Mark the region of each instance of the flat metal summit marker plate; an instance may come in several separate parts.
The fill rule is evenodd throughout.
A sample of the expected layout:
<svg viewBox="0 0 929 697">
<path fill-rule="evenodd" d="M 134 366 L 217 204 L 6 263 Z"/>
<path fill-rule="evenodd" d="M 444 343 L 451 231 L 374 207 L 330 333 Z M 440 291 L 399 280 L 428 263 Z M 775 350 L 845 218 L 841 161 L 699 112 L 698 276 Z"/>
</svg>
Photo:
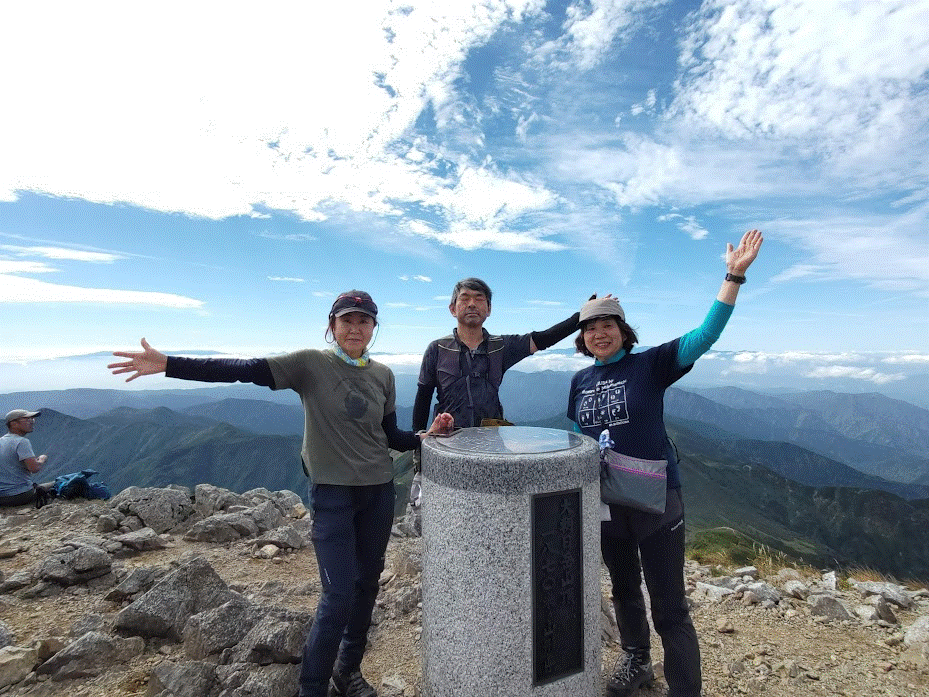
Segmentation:
<svg viewBox="0 0 929 697">
<path fill-rule="evenodd" d="M 515 455 L 548 453 L 568 450 L 579 447 L 582 442 L 579 435 L 571 432 L 555 429 L 512 426 L 501 427 L 480 427 L 464 429 L 449 437 L 435 439 L 436 448 L 446 448 L 453 451 L 494 455 Z"/>
</svg>

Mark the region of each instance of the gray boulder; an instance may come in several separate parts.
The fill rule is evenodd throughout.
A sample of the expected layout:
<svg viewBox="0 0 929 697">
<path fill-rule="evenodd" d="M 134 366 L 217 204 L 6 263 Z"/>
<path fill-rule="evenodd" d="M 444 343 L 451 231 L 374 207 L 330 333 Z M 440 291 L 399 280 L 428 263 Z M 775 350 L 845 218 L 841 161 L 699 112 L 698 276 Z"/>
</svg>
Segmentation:
<svg viewBox="0 0 929 697">
<path fill-rule="evenodd" d="M 262 534 L 256 539 L 256 544 L 261 545 L 272 544 L 284 549 L 300 549 L 307 546 L 307 540 L 294 526 L 290 525 L 277 527 Z"/>
<path fill-rule="evenodd" d="M 247 505 L 246 499 L 230 490 L 209 484 L 199 484 L 194 488 L 195 508 L 198 513 L 205 518 L 213 515 L 218 512 L 226 510 L 233 506 Z"/>
<path fill-rule="evenodd" d="M 258 528 L 258 532 L 265 532 L 280 527 L 283 522 L 283 517 L 280 511 L 274 503 L 270 500 L 259 504 L 250 509 L 246 514 L 253 519 Z"/>
<path fill-rule="evenodd" d="M 23 681 L 33 670 L 39 661 L 38 655 L 35 648 L 29 648 L 13 646 L 0 647 L 0 690 Z"/>
<path fill-rule="evenodd" d="M 214 665 L 207 663 L 194 661 L 178 663 L 164 661 L 156 666 L 150 675 L 148 691 L 149 695 L 162 695 L 166 697 L 211 697 L 218 693 L 221 687 Z"/>
<path fill-rule="evenodd" d="M 835 620 L 843 620 L 852 619 L 852 615 L 838 599 L 831 595 L 822 594 L 811 596 L 808 600 L 813 616 L 821 616 Z"/>
<path fill-rule="evenodd" d="M 90 580 L 110 573 L 112 566 L 112 559 L 109 553 L 98 547 L 74 543 L 67 543 L 62 547 L 55 550 L 39 565 L 36 575 L 39 580 L 68 586 L 84 583 Z"/>
<path fill-rule="evenodd" d="M 14 592 L 32 585 L 36 580 L 34 571 L 28 569 L 24 569 L 13 574 L 0 583 L 0 595 Z"/>
<path fill-rule="evenodd" d="M 191 659 L 201 659 L 220 652 L 239 643 L 262 618 L 267 610 L 240 596 L 236 596 L 227 602 L 219 606 L 191 616 L 184 627 L 183 638 L 185 652 Z"/>
<path fill-rule="evenodd" d="M 143 522 L 145 526 L 149 527 L 159 534 L 170 530 L 183 522 L 194 513 L 194 507 L 189 497 L 184 492 L 173 489 L 129 487 L 118 494 L 110 501 L 109 506 L 128 517 L 135 516 Z"/>
<path fill-rule="evenodd" d="M 144 641 L 138 637 L 124 639 L 116 638 L 97 632 L 89 632 L 84 635 L 55 654 L 36 669 L 37 674 L 51 675 L 52 680 L 57 681 L 97 676 L 109 670 L 114 664 L 122 663 L 142 654 L 144 650 Z"/>
<path fill-rule="evenodd" d="M 904 641 L 907 645 L 911 646 L 919 644 L 929 644 L 929 614 L 919 618 L 908 627 L 904 635 Z"/>
<path fill-rule="evenodd" d="M 850 584 L 854 587 L 866 597 L 874 595 L 881 596 L 889 602 L 901 608 L 906 609 L 912 607 L 913 601 L 909 594 L 903 587 L 896 584 L 885 582 L 860 582 L 851 580 Z"/>
<path fill-rule="evenodd" d="M 116 617 L 115 628 L 130 634 L 145 637 L 164 637 L 180 641 L 186 624 L 191 616 L 219 606 L 236 597 L 207 561 L 201 557 L 196 557 L 161 580 L 147 592 L 121 611 Z"/>
<path fill-rule="evenodd" d="M 243 513 L 227 513 L 225 514 L 216 514 L 194 524 L 184 536 L 184 540 L 204 542 L 219 544 L 257 535 L 260 529 L 251 516 Z"/>
<path fill-rule="evenodd" d="M 163 549 L 167 547 L 167 543 L 151 527 L 146 527 L 139 530 L 120 535 L 114 538 L 118 542 L 126 547 L 139 552 Z"/>
<path fill-rule="evenodd" d="M 236 676 L 237 680 L 224 683 L 224 688 L 218 697 L 278 697 L 296 695 L 298 690 L 299 670 L 299 665 L 271 665 L 257 668 L 253 667 L 248 672 L 240 671 Z M 221 666 L 216 672 L 220 672 L 226 666 Z M 229 685 L 236 684 L 235 688 Z"/>
<path fill-rule="evenodd" d="M 233 649 L 232 658 L 234 662 L 253 663 L 264 665 L 275 663 L 299 663 L 302 658 L 302 650 L 306 635 L 312 622 L 312 615 L 304 612 L 298 612 L 286 609 L 274 609 L 263 617 Z"/>
<path fill-rule="evenodd" d="M 8 646 L 15 642 L 15 637 L 12 631 L 8 625 L 1 621 L 0 622 L 0 648 Z"/>
<path fill-rule="evenodd" d="M 104 600 L 118 602 L 147 591 L 160 579 L 164 577 L 169 571 L 167 567 L 134 567 L 128 575 L 104 596 Z"/>
</svg>

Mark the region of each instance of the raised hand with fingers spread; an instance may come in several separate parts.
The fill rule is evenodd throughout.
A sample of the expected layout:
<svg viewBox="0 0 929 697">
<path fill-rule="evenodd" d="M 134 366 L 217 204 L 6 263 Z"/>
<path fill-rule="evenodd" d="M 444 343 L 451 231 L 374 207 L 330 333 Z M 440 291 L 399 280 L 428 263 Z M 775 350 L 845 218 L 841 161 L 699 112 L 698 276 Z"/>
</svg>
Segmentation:
<svg viewBox="0 0 929 697">
<path fill-rule="evenodd" d="M 150 346 L 146 339 L 142 337 L 141 344 L 143 351 L 139 352 L 113 352 L 114 356 L 131 359 L 124 362 L 112 363 L 107 366 L 114 375 L 128 373 L 135 373 L 125 379 L 127 383 L 141 376 L 162 373 L 166 372 L 167 362 L 167 356 Z"/>
</svg>

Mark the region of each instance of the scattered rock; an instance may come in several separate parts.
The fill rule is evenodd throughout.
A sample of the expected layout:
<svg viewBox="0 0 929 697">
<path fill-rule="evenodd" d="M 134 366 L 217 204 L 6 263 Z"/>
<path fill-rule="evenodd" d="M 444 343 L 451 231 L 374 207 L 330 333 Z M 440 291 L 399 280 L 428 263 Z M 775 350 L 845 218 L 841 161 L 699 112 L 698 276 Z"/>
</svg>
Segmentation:
<svg viewBox="0 0 929 697">
<path fill-rule="evenodd" d="M 909 647 L 917 644 L 929 644 L 929 614 L 919 618 L 905 630 L 904 641 Z"/>
<path fill-rule="evenodd" d="M 38 663 L 38 658 L 36 649 L 13 646 L 0 647 L 0 689 L 13 685 L 22 681 L 30 674 Z"/>
<path fill-rule="evenodd" d="M 180 641 L 184 627 L 191 616 L 218 606 L 232 599 L 233 594 L 207 561 L 201 557 L 196 557 L 159 581 L 147 592 L 117 614 L 115 627 L 129 634 L 145 637 L 164 637 Z"/>
<path fill-rule="evenodd" d="M 164 533 L 180 524 L 193 514 L 195 510 L 189 496 L 182 491 L 168 488 L 149 488 L 129 487 L 112 498 L 109 503 L 109 507 L 118 511 L 128 517 L 135 517 L 143 524 L 137 528 L 130 528 L 135 530 L 148 526 L 158 533 Z"/>
<path fill-rule="evenodd" d="M 831 595 L 817 595 L 809 597 L 809 604 L 813 615 L 827 618 L 833 620 L 841 620 L 852 619 L 852 615 L 838 599 Z"/>
<path fill-rule="evenodd" d="M 141 654 L 146 646 L 140 637 L 133 637 L 125 639 L 116 638 L 97 632 L 88 632 L 43 663 L 36 669 L 36 673 L 50 675 L 54 681 L 96 676 L 110 669 L 114 664 L 126 661 Z"/>
</svg>

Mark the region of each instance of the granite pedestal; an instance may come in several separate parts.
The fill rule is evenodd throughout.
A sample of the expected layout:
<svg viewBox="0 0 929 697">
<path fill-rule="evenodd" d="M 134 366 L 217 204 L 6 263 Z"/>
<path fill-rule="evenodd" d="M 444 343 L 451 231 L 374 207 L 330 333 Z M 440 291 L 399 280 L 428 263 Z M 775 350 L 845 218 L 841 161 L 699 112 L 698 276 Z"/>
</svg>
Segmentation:
<svg viewBox="0 0 929 697">
<path fill-rule="evenodd" d="M 599 697 L 601 650 L 600 638 L 599 453 L 595 440 L 556 429 L 513 427 L 467 428 L 448 438 L 427 439 L 422 447 L 423 489 L 422 529 L 424 544 L 422 587 L 423 619 L 423 686 L 426 697 Z"/>
</svg>

